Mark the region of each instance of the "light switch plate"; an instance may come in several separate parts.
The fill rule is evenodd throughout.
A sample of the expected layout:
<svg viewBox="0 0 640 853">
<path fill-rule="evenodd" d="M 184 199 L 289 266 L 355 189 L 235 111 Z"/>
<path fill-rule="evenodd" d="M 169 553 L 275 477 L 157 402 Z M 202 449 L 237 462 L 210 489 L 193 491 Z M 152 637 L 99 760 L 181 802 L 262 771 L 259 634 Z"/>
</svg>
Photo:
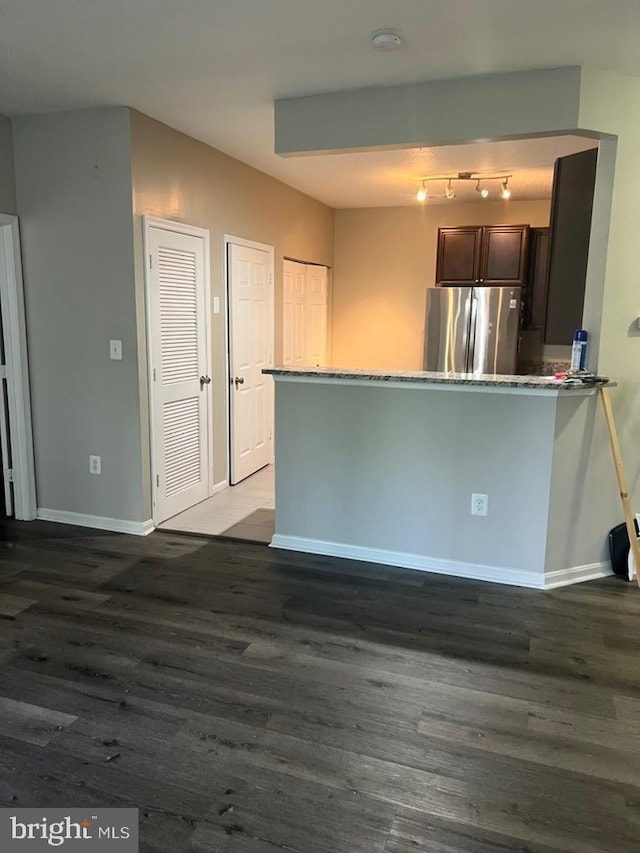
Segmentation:
<svg viewBox="0 0 640 853">
<path fill-rule="evenodd" d="M 110 340 L 109 346 L 110 350 L 110 360 L 122 360 L 122 340 Z"/>
</svg>

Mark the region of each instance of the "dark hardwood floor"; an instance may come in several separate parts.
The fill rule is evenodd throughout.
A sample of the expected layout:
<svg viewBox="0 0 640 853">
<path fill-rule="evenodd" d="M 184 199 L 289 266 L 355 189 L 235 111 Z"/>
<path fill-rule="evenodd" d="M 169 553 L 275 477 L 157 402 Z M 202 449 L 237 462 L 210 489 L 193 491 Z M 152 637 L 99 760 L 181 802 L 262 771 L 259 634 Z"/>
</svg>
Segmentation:
<svg viewBox="0 0 640 853">
<path fill-rule="evenodd" d="M 483 853 L 505 851 L 598 853 L 640 851 L 640 590 L 612 578 L 544 593 L 268 549 L 262 546 L 155 533 L 146 539 L 36 523 L 2 525 L 0 547 L 0 800 L 3 806 L 139 807 L 141 851 L 236 853 Z"/>
</svg>

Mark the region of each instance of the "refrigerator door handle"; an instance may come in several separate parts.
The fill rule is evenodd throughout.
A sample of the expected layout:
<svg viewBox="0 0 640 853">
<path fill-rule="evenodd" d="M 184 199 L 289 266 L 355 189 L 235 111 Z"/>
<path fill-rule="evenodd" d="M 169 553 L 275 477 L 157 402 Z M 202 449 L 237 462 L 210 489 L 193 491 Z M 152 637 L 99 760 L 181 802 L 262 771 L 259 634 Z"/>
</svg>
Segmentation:
<svg viewBox="0 0 640 853">
<path fill-rule="evenodd" d="M 469 338 L 467 358 L 467 372 L 472 373 L 474 369 L 476 334 L 476 325 L 478 300 L 472 290 L 470 298 L 470 317 Z"/>
</svg>

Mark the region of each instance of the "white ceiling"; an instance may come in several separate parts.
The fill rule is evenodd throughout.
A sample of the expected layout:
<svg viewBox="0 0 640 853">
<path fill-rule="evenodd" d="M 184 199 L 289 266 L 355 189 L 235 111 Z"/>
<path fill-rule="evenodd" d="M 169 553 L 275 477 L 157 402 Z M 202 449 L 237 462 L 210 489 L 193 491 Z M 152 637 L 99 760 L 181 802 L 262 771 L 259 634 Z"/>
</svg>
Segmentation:
<svg viewBox="0 0 640 853">
<path fill-rule="evenodd" d="M 521 172 L 522 193 L 536 198 L 550 179 L 535 143 L 509 143 L 507 148 L 479 146 L 460 152 L 453 148 L 430 151 L 281 159 L 273 153 L 273 102 L 275 98 L 357 87 L 523 69 L 586 64 L 640 77 L 640 2 L 636 0 L 536 0 L 535 4 L 507 0 L 281 0 L 4 0 L 0 5 L 0 112 L 10 116 L 105 105 L 130 105 L 335 206 L 411 203 L 405 183 L 424 172 L 485 168 Z M 381 53 L 370 48 L 369 32 L 384 26 L 396 27 L 405 35 L 405 48 L 395 53 Z M 554 151 L 545 144 L 545 155 L 554 160 Z M 535 158 L 535 166 L 526 161 L 525 150 Z"/>
</svg>

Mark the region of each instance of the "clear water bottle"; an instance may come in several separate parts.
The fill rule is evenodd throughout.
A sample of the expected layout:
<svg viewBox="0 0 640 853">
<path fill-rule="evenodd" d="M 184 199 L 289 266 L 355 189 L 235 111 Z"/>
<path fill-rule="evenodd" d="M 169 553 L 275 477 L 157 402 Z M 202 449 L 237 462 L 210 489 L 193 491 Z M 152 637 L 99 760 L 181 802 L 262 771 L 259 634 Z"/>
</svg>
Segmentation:
<svg viewBox="0 0 640 853">
<path fill-rule="evenodd" d="M 572 348 L 571 361 L 570 369 L 573 371 L 585 370 L 588 333 L 584 329 L 579 329 L 574 332 Z"/>
</svg>

